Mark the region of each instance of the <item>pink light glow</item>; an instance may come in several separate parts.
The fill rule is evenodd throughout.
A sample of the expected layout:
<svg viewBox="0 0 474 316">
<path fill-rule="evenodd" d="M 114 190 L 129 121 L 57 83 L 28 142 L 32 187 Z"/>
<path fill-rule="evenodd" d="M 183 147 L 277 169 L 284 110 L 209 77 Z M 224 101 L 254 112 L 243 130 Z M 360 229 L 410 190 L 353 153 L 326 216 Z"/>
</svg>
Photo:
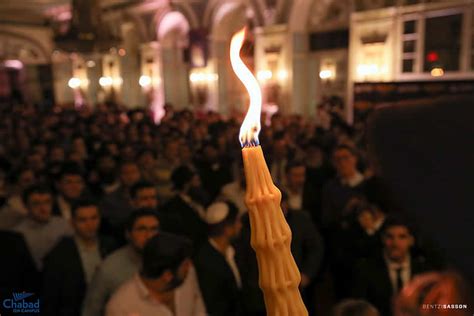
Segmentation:
<svg viewBox="0 0 474 316">
<path fill-rule="evenodd" d="M 56 16 L 57 21 L 67 21 L 71 20 L 72 16 L 72 13 L 69 11 L 64 11 L 60 13 Z"/>
<path fill-rule="evenodd" d="M 181 35 L 187 35 L 189 31 L 190 27 L 188 22 L 184 16 L 184 15 L 177 11 L 173 11 L 166 14 L 161 20 L 157 31 L 159 41 L 163 40 L 168 33 L 178 30 Z"/>
<path fill-rule="evenodd" d="M 7 60 L 4 62 L 4 66 L 9 68 L 22 69 L 23 67 L 23 63 L 21 61 L 17 60 Z"/>
</svg>

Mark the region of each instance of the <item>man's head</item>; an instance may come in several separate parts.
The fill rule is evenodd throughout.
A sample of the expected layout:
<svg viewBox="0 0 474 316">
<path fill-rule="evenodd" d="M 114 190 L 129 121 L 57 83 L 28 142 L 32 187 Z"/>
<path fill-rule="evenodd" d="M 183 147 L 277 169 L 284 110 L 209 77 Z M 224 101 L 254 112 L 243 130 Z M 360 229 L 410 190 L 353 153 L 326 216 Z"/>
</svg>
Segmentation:
<svg viewBox="0 0 474 316">
<path fill-rule="evenodd" d="M 199 187 L 201 185 L 199 175 L 186 166 L 182 166 L 175 169 L 172 174 L 171 179 L 173 183 L 175 189 L 179 192 L 187 193 L 191 188 Z"/>
<path fill-rule="evenodd" d="M 15 182 L 18 188 L 22 191 L 31 186 L 35 183 L 36 177 L 36 176 L 33 170 L 29 168 L 25 167 L 17 172 L 16 175 Z"/>
<path fill-rule="evenodd" d="M 144 208 L 156 209 L 158 205 L 157 190 L 154 184 L 150 182 L 146 181 L 139 181 L 133 185 L 130 189 L 130 194 L 132 205 L 135 209 Z"/>
<path fill-rule="evenodd" d="M 128 188 L 132 187 L 133 185 L 139 181 L 141 176 L 138 164 L 132 161 L 125 161 L 120 164 L 120 173 L 119 175 L 122 185 Z"/>
<path fill-rule="evenodd" d="M 411 249 L 415 242 L 413 231 L 410 224 L 404 219 L 399 217 L 390 217 L 386 219 L 382 228 L 382 240 L 385 254 L 391 261 L 398 262 L 402 262 L 406 259 L 409 254 Z"/>
<path fill-rule="evenodd" d="M 184 281 L 186 277 L 191 264 L 190 258 L 192 253 L 192 242 L 183 237 L 166 233 L 161 233 L 148 240 L 143 251 L 143 261 L 142 268 L 139 275 L 145 280 L 148 287 L 153 291 L 158 293 L 162 293 L 170 291 L 181 285 Z"/>
<path fill-rule="evenodd" d="M 38 153 L 41 157 L 46 158 L 48 152 L 48 148 L 46 144 L 47 143 L 41 142 L 37 142 L 33 144 L 32 143 L 33 151 L 34 151 Z"/>
<path fill-rule="evenodd" d="M 155 164 L 156 157 L 154 152 L 150 149 L 144 149 L 139 152 L 137 156 L 138 162 L 141 168 L 147 170 L 153 168 Z"/>
<path fill-rule="evenodd" d="M 286 183 L 289 189 L 295 191 L 302 190 L 304 186 L 306 178 L 306 168 L 303 162 L 299 161 L 295 161 L 288 163 L 286 167 Z"/>
<path fill-rule="evenodd" d="M 238 209 L 232 202 L 226 201 L 216 202 L 212 204 L 207 208 L 206 213 L 206 221 L 208 224 L 210 237 L 221 237 L 226 238 L 229 242 L 235 239 L 239 236 L 242 226 L 241 220 L 238 214 Z"/>
<path fill-rule="evenodd" d="M 52 193 L 49 187 L 42 185 L 34 185 L 27 188 L 23 193 L 23 200 L 27 208 L 28 208 L 30 217 L 34 220 L 38 222 L 44 223 L 48 222 L 51 217 L 52 211 L 53 202 Z"/>
<path fill-rule="evenodd" d="M 192 163 L 193 157 L 193 153 L 189 144 L 185 142 L 183 142 L 180 144 L 179 153 L 179 158 L 181 162 L 181 163 L 185 164 L 186 163 Z"/>
<path fill-rule="evenodd" d="M 75 200 L 79 198 L 82 194 L 85 187 L 83 176 L 79 166 L 74 163 L 68 162 L 63 165 L 60 172 L 59 177 L 57 184 L 58 191 L 68 200 Z"/>
<path fill-rule="evenodd" d="M 73 138 L 72 146 L 74 151 L 75 151 L 81 154 L 82 155 L 87 155 L 87 148 L 86 143 L 83 136 L 79 135 L 75 135 Z"/>
<path fill-rule="evenodd" d="M 65 159 L 65 153 L 64 149 L 61 145 L 57 144 L 55 144 L 51 146 L 49 150 L 49 158 L 50 162 L 63 162 Z"/>
<path fill-rule="evenodd" d="M 363 300 L 347 299 L 342 301 L 336 305 L 333 312 L 333 316 L 378 316 L 380 315 L 375 307 L 368 302 Z"/>
<path fill-rule="evenodd" d="M 289 211 L 288 198 L 289 198 L 287 193 L 283 190 L 281 190 L 281 205 L 282 211 L 285 217 L 287 216 Z"/>
<path fill-rule="evenodd" d="M 166 158 L 172 160 L 176 160 L 179 156 L 179 142 L 170 140 L 169 140 L 165 143 L 164 150 Z"/>
<path fill-rule="evenodd" d="M 45 160 L 43 156 L 39 152 L 35 151 L 31 151 L 27 154 L 26 161 L 28 167 L 32 169 L 36 172 L 40 172 L 44 170 L 45 166 Z"/>
<path fill-rule="evenodd" d="M 98 154 L 96 162 L 96 168 L 98 173 L 100 177 L 101 182 L 108 184 L 113 183 L 116 179 L 117 175 L 116 173 L 117 163 L 115 158 L 112 153 L 105 149 L 102 149 Z"/>
<path fill-rule="evenodd" d="M 214 163 L 218 161 L 219 159 L 218 144 L 214 141 L 208 141 L 203 144 L 202 151 L 204 159 L 209 163 Z"/>
<path fill-rule="evenodd" d="M 375 210 L 374 206 L 371 205 L 367 203 L 361 202 L 356 207 L 355 213 L 356 213 L 358 223 L 359 223 L 360 227 L 367 231 L 373 230 L 375 227 L 375 223 L 376 219 Z"/>
<path fill-rule="evenodd" d="M 72 214 L 71 219 L 71 223 L 77 236 L 81 239 L 87 241 L 95 240 L 97 237 L 98 231 L 100 224 L 100 215 L 98 206 L 96 201 L 90 200 L 82 199 L 75 202 L 72 206 L 71 211 Z"/>
<path fill-rule="evenodd" d="M 155 210 L 151 209 L 138 209 L 131 214 L 128 220 L 126 228 L 126 236 L 131 246 L 138 252 L 142 252 L 143 248 L 148 240 L 152 237 L 158 233 L 160 222 L 157 214 Z"/>
<path fill-rule="evenodd" d="M 321 144 L 317 141 L 313 140 L 308 143 L 305 149 L 306 155 L 305 159 L 308 166 L 314 168 L 318 167 L 322 165 L 324 161 L 324 151 Z"/>
<path fill-rule="evenodd" d="M 273 139 L 272 151 L 274 158 L 282 159 L 286 158 L 288 151 L 288 146 L 285 134 L 284 132 L 278 132 L 274 134 Z"/>
<path fill-rule="evenodd" d="M 332 156 L 332 160 L 338 174 L 342 178 L 351 178 L 357 171 L 357 156 L 353 148 L 345 145 L 338 145 L 333 151 Z"/>
</svg>

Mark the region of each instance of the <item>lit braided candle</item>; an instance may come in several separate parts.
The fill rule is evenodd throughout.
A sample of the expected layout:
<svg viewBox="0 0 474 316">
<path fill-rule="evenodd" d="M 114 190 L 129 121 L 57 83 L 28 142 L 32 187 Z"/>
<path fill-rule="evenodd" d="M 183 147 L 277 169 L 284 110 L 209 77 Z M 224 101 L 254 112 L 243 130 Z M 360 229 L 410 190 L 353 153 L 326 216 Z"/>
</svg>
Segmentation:
<svg viewBox="0 0 474 316">
<path fill-rule="evenodd" d="M 247 186 L 246 193 L 246 203 L 249 210 L 251 231 L 251 244 L 256 253 L 259 273 L 259 285 L 263 292 L 268 316 L 299 316 L 308 315 L 298 289 L 301 279 L 299 271 L 291 252 L 291 232 L 280 207 L 281 193 L 273 182 L 261 148 L 258 139 L 258 134 L 260 130 L 260 118 L 262 98 L 258 82 L 239 57 L 240 51 L 246 33 L 244 28 L 233 36 L 230 49 L 231 63 L 235 73 L 246 88 L 250 96 L 250 106 L 240 130 L 240 141 L 243 147 L 242 152 Z"/>
</svg>

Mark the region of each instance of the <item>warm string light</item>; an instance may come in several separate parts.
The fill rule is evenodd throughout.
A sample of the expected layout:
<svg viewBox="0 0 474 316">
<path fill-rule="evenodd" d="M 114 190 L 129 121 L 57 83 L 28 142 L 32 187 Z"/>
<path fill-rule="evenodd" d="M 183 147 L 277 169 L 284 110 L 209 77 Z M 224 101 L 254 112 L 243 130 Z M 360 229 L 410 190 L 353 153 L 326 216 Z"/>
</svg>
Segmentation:
<svg viewBox="0 0 474 316">
<path fill-rule="evenodd" d="M 230 57 L 232 68 L 239 79 L 244 85 L 250 97 L 250 105 L 246 116 L 241 127 L 239 137 L 242 147 L 251 147 L 259 145 L 258 135 L 261 128 L 260 121 L 260 117 L 262 102 L 262 96 L 258 82 L 251 72 L 243 62 L 240 56 L 240 50 L 243 44 L 245 36 L 245 27 L 244 27 L 232 37 L 230 48 Z"/>
</svg>

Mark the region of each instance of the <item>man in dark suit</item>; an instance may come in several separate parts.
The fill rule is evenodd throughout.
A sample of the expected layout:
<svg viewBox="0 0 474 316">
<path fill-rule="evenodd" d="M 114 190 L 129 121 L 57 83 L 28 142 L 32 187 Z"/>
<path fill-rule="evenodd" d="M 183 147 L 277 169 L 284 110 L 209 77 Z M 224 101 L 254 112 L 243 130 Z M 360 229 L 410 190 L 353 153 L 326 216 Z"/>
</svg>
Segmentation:
<svg viewBox="0 0 474 316">
<path fill-rule="evenodd" d="M 242 315 L 241 300 L 241 290 L 242 284 L 239 270 L 235 261 L 235 251 L 231 244 L 234 239 L 239 236 L 242 225 L 238 214 L 238 210 L 236 206 L 230 202 L 216 202 L 207 208 L 206 219 L 209 229 L 209 239 L 200 248 L 196 256 L 194 261 L 203 298 L 206 305 L 207 312 L 212 316 Z"/>
<path fill-rule="evenodd" d="M 122 237 L 125 223 L 128 217 L 134 208 L 131 203 L 130 190 L 140 179 L 141 176 L 139 168 L 136 162 L 132 161 L 122 161 L 120 167 L 119 172 L 120 186 L 115 190 L 105 195 L 100 202 L 100 211 L 105 222 L 110 226 L 110 230 L 115 234 L 119 233 Z"/>
<path fill-rule="evenodd" d="M 365 180 L 363 175 L 357 170 L 357 154 L 353 148 L 346 145 L 339 145 L 332 151 L 332 161 L 335 167 L 337 173 L 337 177 L 327 182 L 323 189 L 322 198 L 323 207 L 322 210 L 322 226 L 326 229 L 338 223 L 343 216 L 347 215 L 347 206 L 350 205 L 355 198 L 363 194 L 365 189 Z"/>
<path fill-rule="evenodd" d="M 181 166 L 174 170 L 171 178 L 176 191 L 176 195 L 164 205 L 160 212 L 160 218 L 162 230 L 187 237 L 192 240 L 195 246 L 199 245 L 206 239 L 207 233 L 207 227 L 204 220 L 205 216 L 205 211 L 201 197 L 201 185 L 199 175 L 186 166 Z"/>
<path fill-rule="evenodd" d="M 303 210 L 294 210 L 288 207 L 288 195 L 283 191 L 281 206 L 286 219 L 292 233 L 291 250 L 293 256 L 301 274 L 301 282 L 300 287 L 302 297 L 311 316 L 314 312 L 315 305 L 314 298 L 314 291 L 315 279 L 319 271 L 323 256 L 324 250 L 323 242 L 322 238 L 307 212 Z M 243 298 L 246 311 L 246 315 L 262 316 L 266 314 L 263 298 L 263 294 L 259 287 L 258 280 L 258 269 L 256 255 L 250 244 L 250 225 L 248 213 L 242 219 L 243 226 L 242 235 L 238 242 L 237 250 L 239 267 L 242 273 L 243 291 Z"/>
<path fill-rule="evenodd" d="M 75 162 L 65 162 L 61 167 L 56 184 L 57 191 L 58 193 L 54 201 L 53 208 L 53 214 L 58 215 L 68 220 L 71 218 L 71 209 L 76 200 L 83 198 L 87 194 L 86 190 L 87 190 L 82 171 L 80 167 Z"/>
<path fill-rule="evenodd" d="M 322 196 L 324 186 L 334 175 L 334 170 L 327 159 L 326 159 L 324 150 L 321 144 L 317 140 L 312 140 L 306 145 L 305 149 L 306 155 L 304 160 L 306 167 L 306 176 L 305 191 L 310 193 L 309 199 L 304 199 L 304 206 L 310 213 L 314 223 L 321 229 Z"/>
<path fill-rule="evenodd" d="M 158 206 L 158 192 L 155 185 L 147 181 L 143 180 L 135 183 L 129 188 L 129 192 L 127 194 L 127 198 L 129 201 L 130 210 L 126 211 L 122 208 L 118 208 L 114 210 L 115 214 L 112 218 L 105 215 L 101 218 L 103 219 L 101 232 L 107 235 L 113 236 L 118 245 L 122 246 L 127 242 L 123 233 L 128 219 L 133 212 L 139 209 L 147 209 L 156 210 Z M 118 214 L 122 212 L 124 214 Z"/>
<path fill-rule="evenodd" d="M 202 151 L 202 160 L 197 163 L 198 170 L 202 181 L 202 185 L 209 195 L 211 200 L 215 199 L 225 184 L 232 182 L 232 177 L 231 170 L 223 159 L 219 157 L 218 146 L 215 142 L 210 141 L 203 144 Z"/>
<path fill-rule="evenodd" d="M 306 175 L 306 165 L 301 161 L 291 161 L 286 165 L 285 172 L 286 185 L 285 185 L 284 189 L 288 197 L 287 201 L 289 208 L 296 211 L 301 210 L 306 211 L 315 224 L 319 226 L 320 222 L 320 208 L 321 200 L 316 200 L 321 198 L 307 180 Z"/>
<path fill-rule="evenodd" d="M 0 294 L 2 298 L 11 296 L 13 291 L 25 292 L 34 292 L 39 289 L 40 277 L 23 236 L 19 233 L 11 231 L 0 231 L 0 249 L 2 249 L 2 269 L 0 269 Z"/>
<path fill-rule="evenodd" d="M 398 294 L 403 287 L 416 275 L 429 270 L 429 265 L 424 258 L 411 256 L 410 251 L 415 242 L 413 232 L 409 224 L 403 219 L 399 217 L 387 218 L 382 229 L 382 235 L 383 249 L 382 253 L 370 257 L 360 262 L 355 273 L 353 288 L 353 296 L 365 299 L 377 307 L 381 314 L 387 316 L 392 315 L 391 304 L 393 297 Z"/>
<path fill-rule="evenodd" d="M 69 316 L 80 315 L 82 302 L 88 285 L 96 269 L 99 265 L 104 257 L 114 249 L 111 241 L 98 235 L 98 230 L 100 223 L 100 217 L 98 206 L 94 201 L 86 200 L 79 200 L 72 207 L 71 222 L 74 229 L 74 237 L 64 237 L 52 250 L 46 258 L 43 273 L 43 305 L 42 309 L 45 315 L 60 315 Z"/>
</svg>

